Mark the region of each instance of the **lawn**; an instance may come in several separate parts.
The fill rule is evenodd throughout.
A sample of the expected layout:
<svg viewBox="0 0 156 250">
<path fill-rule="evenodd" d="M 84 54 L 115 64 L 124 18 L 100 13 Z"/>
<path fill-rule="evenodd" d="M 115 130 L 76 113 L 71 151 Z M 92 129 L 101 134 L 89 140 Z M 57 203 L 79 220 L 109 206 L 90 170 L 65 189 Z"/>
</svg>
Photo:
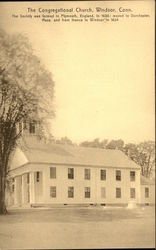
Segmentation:
<svg viewBox="0 0 156 250">
<path fill-rule="evenodd" d="M 39 209 L 35 208 L 30 210 L 10 210 L 8 215 L 4 216 L 0 216 L 0 249 L 35 248 L 37 249 L 42 248 L 58 249 L 62 248 L 67 249 L 72 248 L 140 248 L 155 247 L 155 213 L 154 207 L 148 207 L 131 209 L 123 208 L 107 208 L 103 207 L 97 208 L 98 207 L 84 208 L 75 208 L 63 207 L 65 208 Z"/>
</svg>

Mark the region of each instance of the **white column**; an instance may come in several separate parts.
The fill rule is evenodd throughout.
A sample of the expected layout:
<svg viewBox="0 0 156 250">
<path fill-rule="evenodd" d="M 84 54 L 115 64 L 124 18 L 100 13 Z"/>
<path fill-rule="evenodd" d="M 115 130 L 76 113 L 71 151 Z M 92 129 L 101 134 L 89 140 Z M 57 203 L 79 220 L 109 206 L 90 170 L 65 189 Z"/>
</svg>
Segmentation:
<svg viewBox="0 0 156 250">
<path fill-rule="evenodd" d="M 14 205 L 17 205 L 18 203 L 18 181 L 17 177 L 14 177 Z"/>
<path fill-rule="evenodd" d="M 25 195 L 26 193 L 26 178 L 25 177 L 27 176 L 23 175 L 22 176 L 22 191 L 21 189 L 22 193 L 22 205 L 26 203 L 25 201 L 26 199 Z"/>
<path fill-rule="evenodd" d="M 137 203 L 139 203 L 140 205 L 141 201 L 141 188 L 140 175 L 140 170 L 138 171 L 136 171 L 136 179 L 137 183 L 136 187 L 138 194 L 138 196 Z"/>
<path fill-rule="evenodd" d="M 16 176 L 15 179 L 15 185 L 14 200 L 14 204 L 20 206 L 21 206 L 21 176 Z"/>
<path fill-rule="evenodd" d="M 42 171 L 42 189 L 43 201 L 44 203 L 48 202 L 49 198 L 48 200 L 49 196 L 47 195 L 50 194 L 50 190 L 49 192 L 50 188 L 49 181 L 46 180 L 48 180 L 47 175 L 48 174 L 47 171 Z"/>
<path fill-rule="evenodd" d="M 34 177 L 34 172 L 30 172 L 30 182 L 29 186 L 30 198 L 30 204 L 34 204 L 35 202 L 35 188 L 34 181 L 35 175 Z"/>
</svg>

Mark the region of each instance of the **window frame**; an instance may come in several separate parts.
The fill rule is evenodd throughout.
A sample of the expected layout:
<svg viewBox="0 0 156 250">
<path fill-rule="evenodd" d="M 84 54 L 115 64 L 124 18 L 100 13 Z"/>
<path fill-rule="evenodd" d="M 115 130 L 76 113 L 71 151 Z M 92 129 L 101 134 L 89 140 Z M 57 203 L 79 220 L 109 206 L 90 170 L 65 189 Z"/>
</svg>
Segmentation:
<svg viewBox="0 0 156 250">
<path fill-rule="evenodd" d="M 105 181 L 106 179 L 106 169 L 101 169 L 100 172 L 100 180 Z M 104 174 L 101 173 L 104 172 Z"/>
<path fill-rule="evenodd" d="M 121 170 L 116 170 L 116 181 L 121 181 Z M 120 174 L 119 175 L 119 173 L 120 173 Z"/>
<path fill-rule="evenodd" d="M 106 199 L 106 187 L 101 187 L 101 196 L 102 199 Z M 102 190 L 104 190 L 104 197 L 103 195 L 103 191 Z"/>
<path fill-rule="evenodd" d="M 136 199 L 136 189 L 134 188 L 130 188 L 130 198 L 132 199 Z M 134 191 L 134 192 L 133 193 L 133 191 Z"/>
<path fill-rule="evenodd" d="M 68 189 L 68 198 L 74 198 L 74 186 L 69 186 Z"/>
<path fill-rule="evenodd" d="M 40 171 L 37 171 L 36 174 L 36 182 L 40 182 Z"/>
<path fill-rule="evenodd" d="M 23 129 L 23 125 L 22 122 L 19 122 L 19 131 L 20 133 Z"/>
<path fill-rule="evenodd" d="M 68 179 L 74 179 L 74 168 L 68 168 Z M 70 171 L 72 172 L 70 173 Z M 71 171 L 72 170 L 72 171 Z"/>
<path fill-rule="evenodd" d="M 36 126 L 35 122 L 30 122 L 29 125 L 29 133 L 31 134 L 35 134 L 36 130 Z"/>
<path fill-rule="evenodd" d="M 145 193 L 144 191 L 145 197 L 145 198 L 149 198 L 149 193 L 150 195 L 149 188 L 150 187 L 145 187 Z"/>
<path fill-rule="evenodd" d="M 86 180 L 90 180 L 91 178 L 91 170 L 89 168 L 85 168 L 84 171 L 84 179 Z"/>
<path fill-rule="evenodd" d="M 11 192 L 14 193 L 15 189 L 15 178 L 13 178 L 15 177 L 11 178 Z"/>
<path fill-rule="evenodd" d="M 27 129 L 27 122 L 25 121 L 23 121 L 23 130 Z"/>
<path fill-rule="evenodd" d="M 122 195 L 121 194 L 121 187 L 117 187 L 116 190 L 116 197 L 117 199 L 121 199 Z M 120 191 L 119 193 L 117 192 Z M 119 194 L 120 194 L 120 195 L 119 196 Z"/>
<path fill-rule="evenodd" d="M 56 179 L 56 167 L 50 167 L 50 179 Z M 53 170 L 55 170 L 54 172 L 53 174 Z"/>
<path fill-rule="evenodd" d="M 50 186 L 50 197 L 52 198 L 56 198 L 57 197 L 57 193 L 56 186 Z M 52 189 L 53 189 L 53 190 L 52 191 Z M 54 195 L 53 196 L 53 194 L 54 194 Z"/>
<path fill-rule="evenodd" d="M 136 172 L 134 171 L 130 171 L 130 181 L 133 182 L 135 181 L 136 177 Z M 134 173 L 134 175 L 131 174 Z"/>
<path fill-rule="evenodd" d="M 84 188 L 85 194 L 85 196 L 83 197 L 87 198 L 91 198 L 91 188 L 90 187 L 86 187 Z"/>
</svg>

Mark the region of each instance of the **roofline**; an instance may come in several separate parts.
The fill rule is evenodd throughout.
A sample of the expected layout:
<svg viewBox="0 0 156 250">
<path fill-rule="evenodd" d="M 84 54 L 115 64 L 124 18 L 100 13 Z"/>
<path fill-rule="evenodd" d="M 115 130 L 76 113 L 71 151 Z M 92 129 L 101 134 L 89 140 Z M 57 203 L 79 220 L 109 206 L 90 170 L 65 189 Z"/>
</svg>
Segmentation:
<svg viewBox="0 0 156 250">
<path fill-rule="evenodd" d="M 51 164 L 55 165 L 59 165 L 72 166 L 89 167 L 105 168 L 112 168 L 121 169 L 119 168 L 126 169 L 135 169 L 140 170 L 140 167 L 139 166 L 137 167 L 138 166 L 134 167 L 122 167 L 105 165 L 106 166 L 102 165 L 97 165 L 85 164 L 65 163 L 61 163 L 47 162 L 43 163 L 45 162 L 28 162 L 16 168 L 15 168 L 8 171 L 10 172 L 17 169 L 21 168 L 29 164 L 38 164 L 53 165 Z"/>
</svg>

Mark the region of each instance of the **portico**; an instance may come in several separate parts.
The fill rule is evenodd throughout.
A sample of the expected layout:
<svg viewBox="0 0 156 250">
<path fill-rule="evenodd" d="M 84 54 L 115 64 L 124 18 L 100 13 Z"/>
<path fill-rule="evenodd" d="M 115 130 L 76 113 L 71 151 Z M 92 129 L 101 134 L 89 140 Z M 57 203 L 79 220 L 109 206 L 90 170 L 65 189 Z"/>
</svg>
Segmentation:
<svg viewBox="0 0 156 250">
<path fill-rule="evenodd" d="M 42 172 L 30 171 L 32 172 L 25 173 L 12 177 L 12 182 L 11 186 L 12 192 L 12 201 L 9 201 L 10 204 L 11 202 L 13 206 L 18 207 L 26 207 L 31 205 L 29 204 L 35 204 L 33 203 L 38 202 L 42 193 L 42 180 L 41 175 L 42 177 Z M 35 198 L 36 196 L 36 200 Z"/>
</svg>

